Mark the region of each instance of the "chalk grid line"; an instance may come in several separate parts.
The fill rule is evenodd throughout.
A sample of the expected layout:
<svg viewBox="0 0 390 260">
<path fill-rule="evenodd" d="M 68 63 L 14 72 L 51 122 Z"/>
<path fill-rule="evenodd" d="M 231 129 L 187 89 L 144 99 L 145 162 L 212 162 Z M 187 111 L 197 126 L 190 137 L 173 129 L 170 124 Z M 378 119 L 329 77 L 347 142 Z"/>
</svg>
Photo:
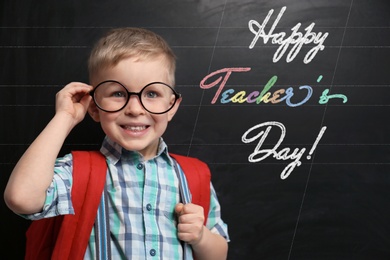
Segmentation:
<svg viewBox="0 0 390 260">
<path fill-rule="evenodd" d="M 292 252 L 297 231 L 299 224 L 302 211 L 310 180 L 313 163 L 311 163 L 303 194 L 303 195 L 300 207 L 298 214 L 296 223 L 292 239 L 288 257 L 287 259 L 289 260 L 291 257 Z M 337 58 L 332 78 L 331 83 L 330 90 L 330 94 L 331 92 L 334 81 L 335 76 L 343 44 L 349 20 L 354 0 L 351 0 L 350 6 L 345 25 L 343 33 Z M 324 110 L 323 116 L 321 122 L 321 127 L 323 127 L 328 104 L 326 104 Z M 316 150 L 312 155 L 312 162 L 314 162 L 316 153 Z"/>
<path fill-rule="evenodd" d="M 213 60 L 215 52 L 216 47 L 218 40 L 221 27 L 224 17 L 225 10 L 227 3 L 228 0 L 226 0 L 222 11 L 220 21 L 215 40 L 212 52 L 210 59 L 208 70 L 208 74 L 210 73 Z M 191 150 L 194 137 L 196 132 L 197 124 L 199 119 L 200 113 L 202 106 L 205 91 L 203 88 L 199 104 L 198 109 L 192 134 L 190 139 L 190 143 L 187 152 L 187 156 L 189 156 Z"/>
</svg>

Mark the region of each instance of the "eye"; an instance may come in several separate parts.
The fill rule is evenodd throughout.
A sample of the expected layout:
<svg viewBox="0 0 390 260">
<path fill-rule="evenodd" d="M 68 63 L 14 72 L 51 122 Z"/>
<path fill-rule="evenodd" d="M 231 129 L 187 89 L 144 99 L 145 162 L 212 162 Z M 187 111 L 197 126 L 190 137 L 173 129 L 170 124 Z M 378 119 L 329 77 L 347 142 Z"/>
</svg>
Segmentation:
<svg viewBox="0 0 390 260">
<path fill-rule="evenodd" d="M 126 97 L 126 93 L 123 91 L 116 91 L 114 92 L 109 96 L 114 97 L 121 98 Z"/>
<path fill-rule="evenodd" d="M 155 98 L 159 96 L 160 95 L 156 92 L 151 90 L 149 90 L 145 93 L 145 97 L 150 98 Z"/>
</svg>

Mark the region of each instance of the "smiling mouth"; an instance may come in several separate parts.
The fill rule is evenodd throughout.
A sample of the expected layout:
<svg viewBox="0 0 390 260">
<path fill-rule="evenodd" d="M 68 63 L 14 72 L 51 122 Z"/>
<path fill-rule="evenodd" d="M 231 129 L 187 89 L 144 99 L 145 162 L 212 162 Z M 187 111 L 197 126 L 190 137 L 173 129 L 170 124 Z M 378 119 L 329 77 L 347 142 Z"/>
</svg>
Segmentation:
<svg viewBox="0 0 390 260">
<path fill-rule="evenodd" d="M 126 130 L 128 130 L 134 132 L 139 132 L 143 131 L 148 127 L 146 126 L 128 126 L 125 125 L 121 127 L 124 128 Z"/>
</svg>

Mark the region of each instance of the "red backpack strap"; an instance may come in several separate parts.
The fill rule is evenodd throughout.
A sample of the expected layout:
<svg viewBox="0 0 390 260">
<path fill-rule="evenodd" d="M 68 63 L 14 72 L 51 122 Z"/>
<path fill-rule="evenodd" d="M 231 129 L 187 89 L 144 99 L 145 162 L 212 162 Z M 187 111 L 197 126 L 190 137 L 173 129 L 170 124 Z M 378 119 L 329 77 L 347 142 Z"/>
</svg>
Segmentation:
<svg viewBox="0 0 390 260">
<path fill-rule="evenodd" d="M 26 233 L 26 241 L 25 256 L 25 260 L 51 259 L 52 254 L 56 241 L 57 236 L 61 226 L 63 219 L 63 215 L 55 217 L 40 219 L 41 220 L 32 221 Z"/>
<path fill-rule="evenodd" d="M 82 259 L 84 256 L 99 205 L 106 178 L 107 165 L 104 157 L 100 152 L 94 151 L 77 151 L 72 152 L 73 160 L 73 172 L 72 201 L 75 212 L 75 215 L 65 215 L 62 224 L 53 253 L 52 259 Z"/>
<path fill-rule="evenodd" d="M 26 232 L 26 249 L 25 260 L 50 259 L 82 259 L 84 255 L 94 221 L 104 185 L 105 181 L 107 167 L 104 156 L 97 152 L 73 152 L 73 184 L 71 196 L 75 212 L 75 215 L 65 215 L 33 221 Z M 94 176 L 90 178 L 92 171 Z"/>
<path fill-rule="evenodd" d="M 202 206 L 204 210 L 204 215 L 205 219 L 204 224 L 206 224 L 210 206 L 210 186 L 211 174 L 209 168 L 206 163 L 203 162 L 196 158 L 179 155 L 170 153 L 171 156 L 178 162 L 184 173 L 192 196 L 192 203 Z"/>
</svg>

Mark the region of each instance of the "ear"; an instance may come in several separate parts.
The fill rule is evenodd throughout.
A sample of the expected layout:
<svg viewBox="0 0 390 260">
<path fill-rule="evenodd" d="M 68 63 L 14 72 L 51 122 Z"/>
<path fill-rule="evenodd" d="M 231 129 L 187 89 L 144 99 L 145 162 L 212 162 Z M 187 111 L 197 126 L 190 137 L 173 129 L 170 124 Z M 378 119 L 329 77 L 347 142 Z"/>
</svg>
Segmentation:
<svg viewBox="0 0 390 260">
<path fill-rule="evenodd" d="M 182 100 L 182 97 L 181 97 L 178 99 L 177 100 L 174 106 L 171 110 L 167 112 L 168 116 L 168 121 L 171 121 L 174 116 L 176 113 Z"/>
<path fill-rule="evenodd" d="M 92 119 L 96 122 L 100 122 L 100 117 L 99 110 L 96 105 L 93 101 L 91 101 L 88 108 L 88 112 Z"/>
</svg>

